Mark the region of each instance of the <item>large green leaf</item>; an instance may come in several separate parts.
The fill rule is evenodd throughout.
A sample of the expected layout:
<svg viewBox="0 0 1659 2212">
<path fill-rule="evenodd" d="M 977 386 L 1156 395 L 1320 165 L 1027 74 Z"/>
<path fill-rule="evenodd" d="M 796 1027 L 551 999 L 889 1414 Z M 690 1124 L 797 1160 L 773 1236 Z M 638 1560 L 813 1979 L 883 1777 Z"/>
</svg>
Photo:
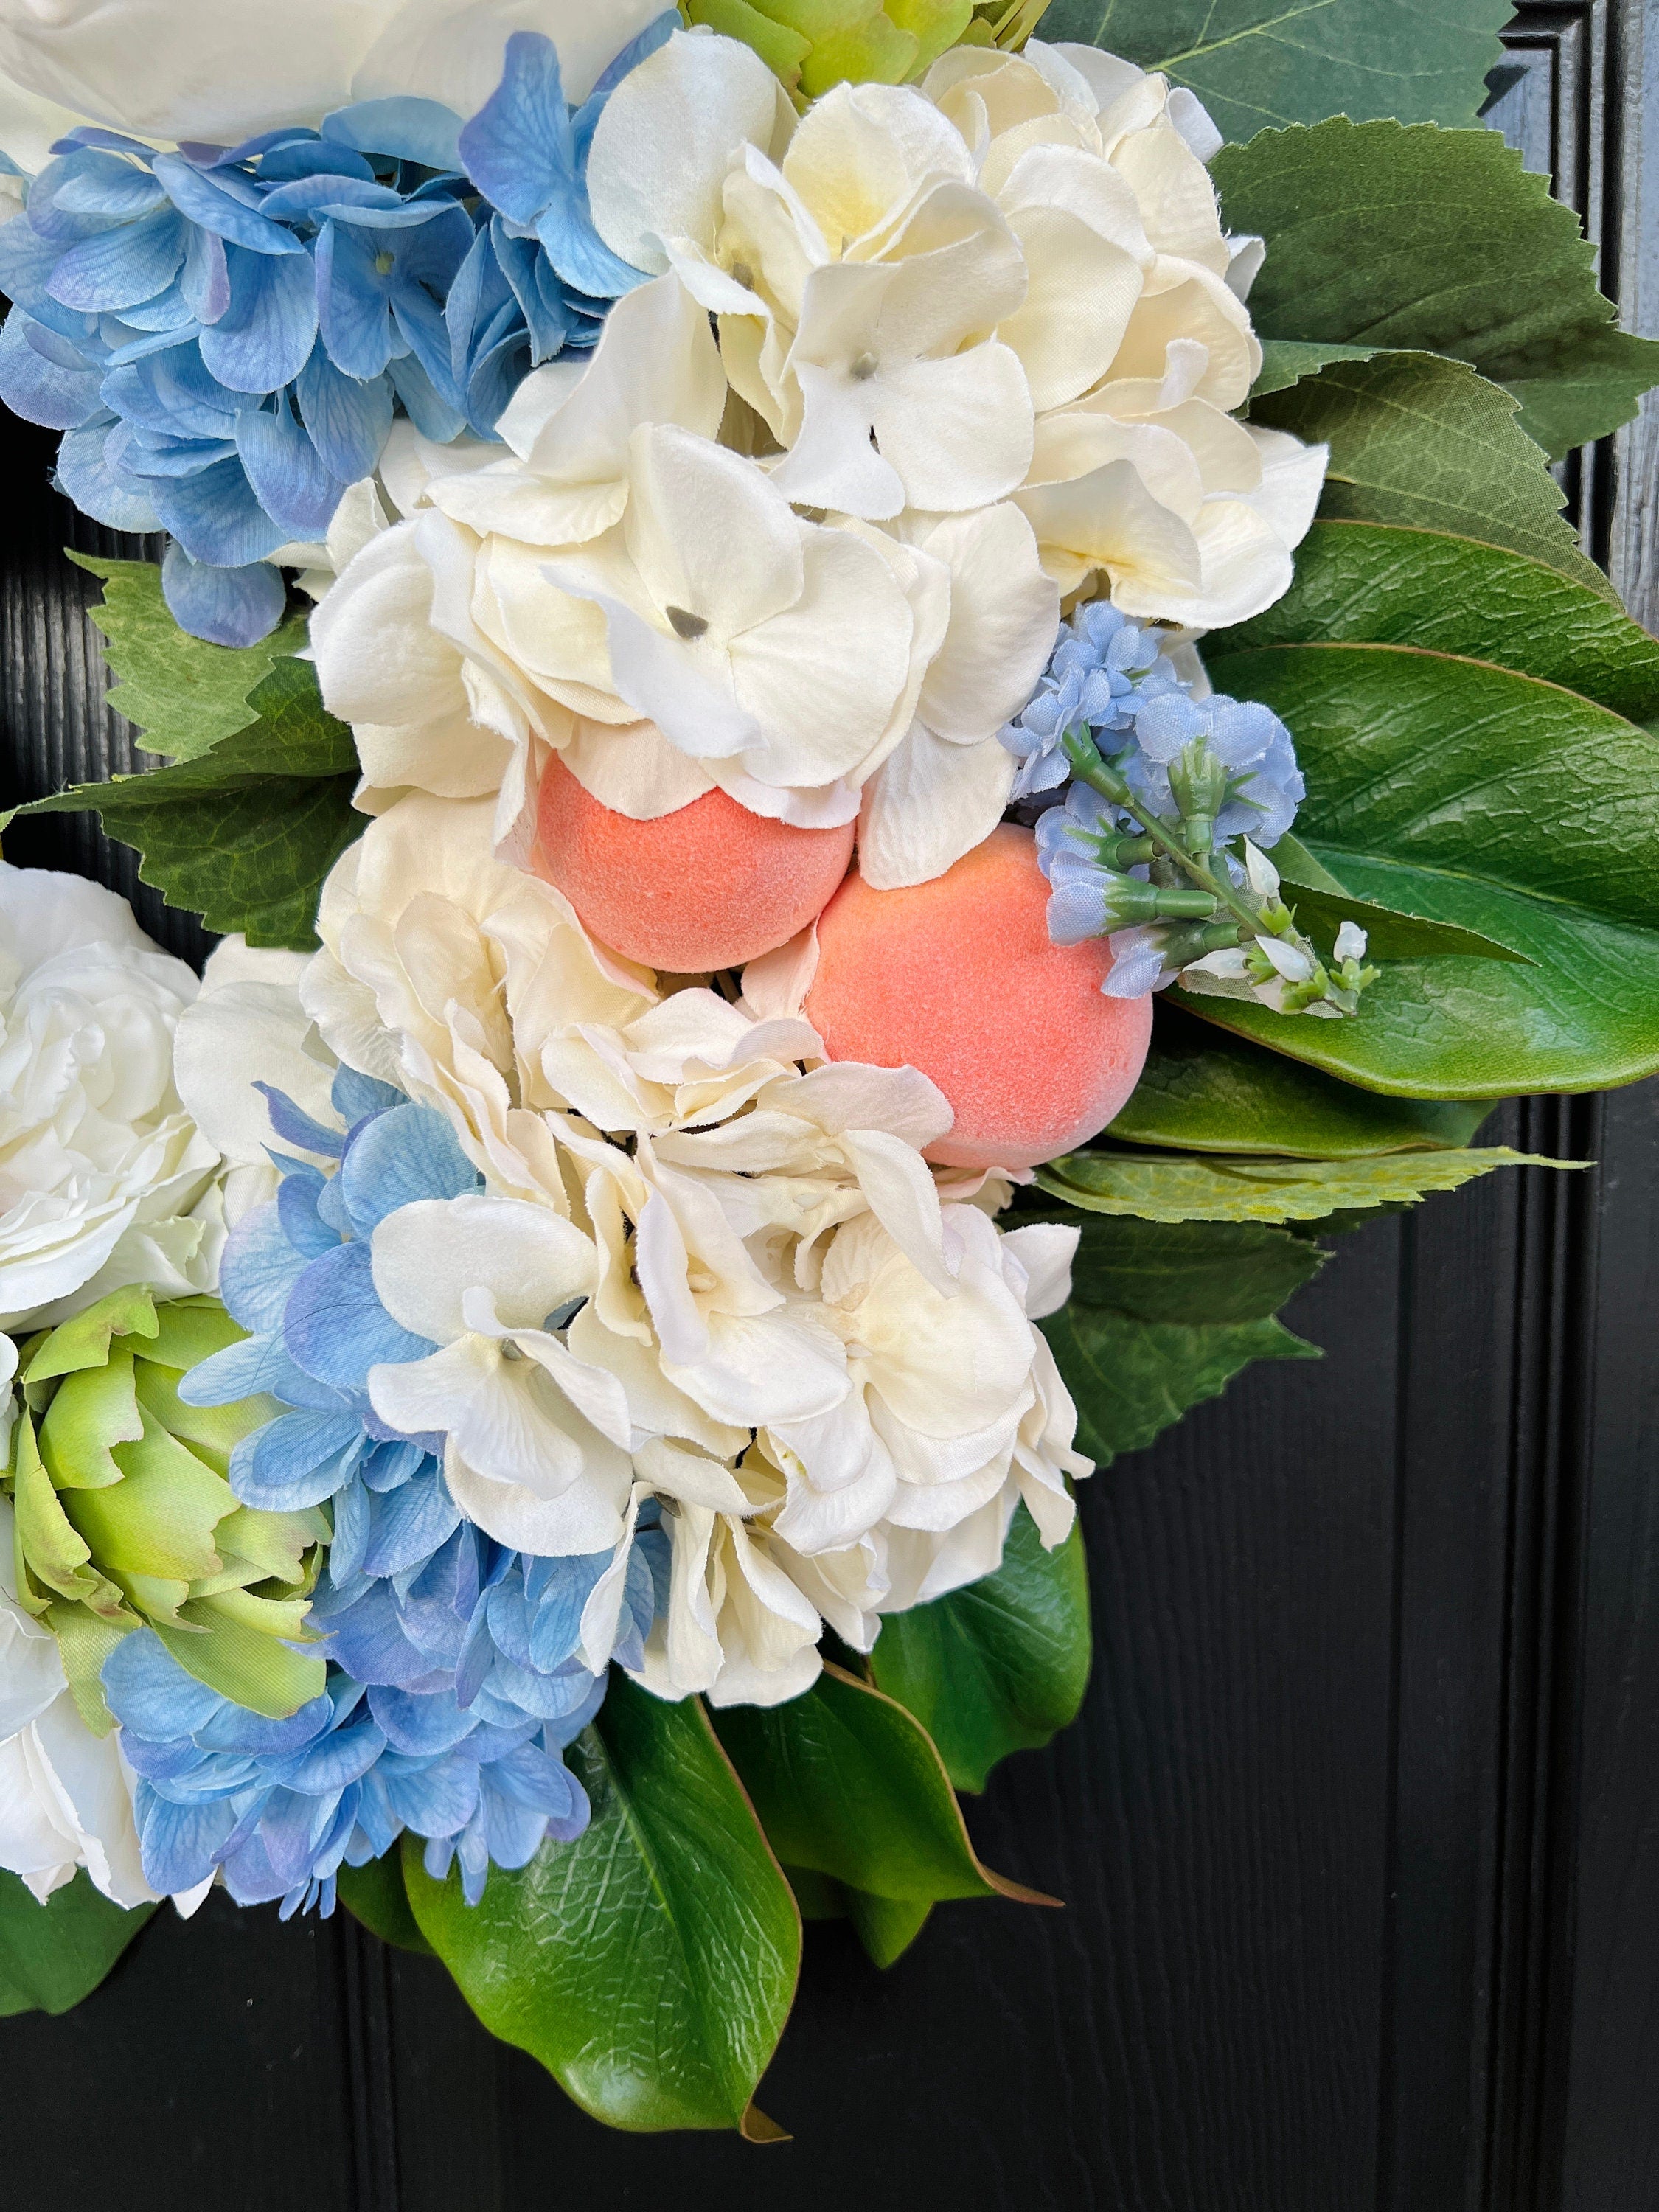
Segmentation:
<svg viewBox="0 0 1659 2212">
<path fill-rule="evenodd" d="M 777 1707 L 732 1706 L 714 1713 L 714 1725 L 754 1805 L 769 1842 L 782 1861 L 873 1896 L 921 1904 L 1001 1894 L 1033 1902 L 1033 1893 L 984 1869 L 972 1849 L 952 1787 L 937 1748 L 915 1715 L 893 1698 L 830 1663 L 811 1690 Z"/>
<path fill-rule="evenodd" d="M 343 1864 L 336 1875 L 339 1899 L 358 1921 L 387 1944 L 417 1954 L 435 1955 L 416 1921 L 404 1884 L 401 1853 L 396 1847 L 360 1868 Z"/>
<path fill-rule="evenodd" d="M 404 1881 L 416 1921 L 488 2029 L 535 2056 L 587 2112 L 615 2126 L 635 2130 L 742 2127 L 766 2132 L 750 2100 L 786 2024 L 799 1972 L 801 1927 L 792 1893 L 697 1701 L 665 1705 L 614 1672 L 603 1711 L 568 1756 L 592 1800 L 592 1824 L 574 1844 L 548 1844 L 522 1872 L 493 1869 L 478 1906 L 465 1905 L 458 1872 L 439 1883 L 424 1874 L 418 1842 L 404 1842 Z"/>
<path fill-rule="evenodd" d="M 1158 1002 L 1152 1043 L 1139 1083 L 1107 1133 L 1115 1141 L 1140 1147 L 1339 1159 L 1396 1152 L 1460 1147 L 1469 1142 L 1488 1109 L 1486 1105 L 1386 1097 L 1356 1087 L 1191 1018 L 1167 994 Z"/>
<path fill-rule="evenodd" d="M 1037 1172 L 1042 1190 L 1085 1210 L 1160 1224 L 1311 1221 L 1334 1212 L 1414 1202 L 1429 1193 L 1455 1190 L 1471 1180 L 1505 1165 L 1571 1166 L 1583 1164 L 1555 1161 L 1496 1146 L 1465 1150 L 1390 1154 L 1370 1158 L 1328 1161 L 1211 1155 L 1190 1157 L 1102 1149 L 1066 1156 Z"/>
<path fill-rule="evenodd" d="M 72 2008 L 100 1985 L 156 1908 L 151 1904 L 125 1911 L 99 1893 L 83 1870 L 41 1905 L 16 1875 L 0 1870 L 0 2017 L 36 2009 L 57 2015 Z"/>
<path fill-rule="evenodd" d="M 1604 595 L 1522 556 L 1466 538 L 1407 526 L 1338 520 L 1317 521 L 1298 550 L 1291 590 L 1264 615 L 1208 642 L 1210 653 L 1255 645 L 1379 643 L 1407 646 L 1478 659 L 1565 687 L 1634 723 L 1659 721 L 1659 642 Z"/>
<path fill-rule="evenodd" d="M 1054 0 L 1038 27 L 1044 40 L 1089 42 L 1164 73 L 1195 90 L 1227 138 L 1247 140 L 1266 125 L 1310 123 L 1339 112 L 1356 118 L 1386 116 L 1452 125 L 1472 124 L 1485 94 L 1486 73 L 1503 57 L 1497 33 L 1513 12 L 1509 0 Z"/>
<path fill-rule="evenodd" d="M 324 709 L 311 664 L 290 658 L 276 661 L 255 684 L 241 711 L 256 718 L 233 733 L 213 738 L 171 766 L 103 784 L 78 786 L 18 810 L 27 814 L 97 809 L 107 835 L 139 849 L 142 879 L 161 890 L 170 905 L 200 915 L 211 930 L 245 932 L 251 944 L 306 949 L 315 946 L 314 920 L 321 884 L 336 860 L 365 826 L 350 805 L 358 770 L 350 731 Z"/>
<path fill-rule="evenodd" d="M 1217 1397 L 1240 1372 L 1257 1360 L 1318 1358 L 1319 1352 L 1272 1318 L 1218 1326 L 1141 1322 L 1109 1310 L 1073 1303 L 1041 1323 L 1079 1412 L 1076 1446 L 1103 1468 L 1121 1453 L 1144 1448 L 1197 1403 Z"/>
<path fill-rule="evenodd" d="M 1276 1227 L 1206 1221 L 1162 1225 L 1146 1220 L 1103 1218 L 1084 1191 L 1045 1170 L 1045 1188 L 1083 1212 L 1071 1304 L 1042 1324 L 1079 1410 L 1078 1448 L 1104 1465 L 1121 1452 L 1143 1448 L 1194 1404 L 1218 1395 L 1236 1375 L 1256 1359 L 1317 1358 L 1318 1353 L 1273 1317 L 1287 1298 L 1323 1264 L 1324 1255 L 1309 1241 Z"/>
<path fill-rule="evenodd" d="M 1521 428 L 1554 458 L 1606 434 L 1632 417 L 1641 394 L 1659 380 L 1659 344 L 1620 331 L 1613 307 L 1597 289 L 1594 255 L 1577 216 L 1495 132 L 1336 118 L 1311 128 L 1268 131 L 1218 154 L 1212 169 L 1230 228 L 1265 237 L 1267 256 L 1250 295 L 1252 319 L 1263 339 L 1407 349 L 1454 356 L 1509 390 L 1522 404 Z"/>
<path fill-rule="evenodd" d="M 1080 1528 L 1053 1552 L 1044 1550 L 1034 1522 L 1022 1506 L 1009 1529 L 1002 1565 L 994 1574 L 939 1599 L 886 1618 L 868 1664 L 877 1686 L 909 1710 L 932 1738 L 957 1789 L 981 1791 L 992 1768 L 1013 1751 L 1042 1746 L 1076 1717 L 1089 1680 L 1091 1652 L 1086 1563 Z"/>
<path fill-rule="evenodd" d="M 1352 891 L 1481 930 L 1532 957 L 1534 968 L 1449 959 L 1388 966 L 1352 1020 L 1316 1023 L 1216 996 L 1186 1000 L 1204 1017 L 1366 1086 L 1426 1099 L 1593 1089 L 1633 1079 L 1659 1066 L 1659 738 L 1571 685 L 1582 653 L 1587 684 L 1632 707 L 1646 703 L 1654 672 L 1652 644 L 1622 618 L 1598 613 L 1549 574 L 1449 538 L 1387 530 L 1316 532 L 1281 622 L 1271 612 L 1208 651 L 1218 688 L 1272 704 L 1291 726 L 1309 786 L 1297 833 Z M 1420 617 L 1435 644 L 1413 642 Z M 1509 665 L 1484 658 L 1498 641 Z M 1534 653 L 1547 677 L 1524 672 Z"/>
<path fill-rule="evenodd" d="M 1322 515 L 1451 532 L 1528 555 L 1611 599 L 1611 585 L 1578 550 L 1576 536 L 1560 514 L 1565 496 L 1549 473 L 1545 455 L 1518 425 L 1518 401 L 1466 365 L 1428 354 L 1401 351 L 1338 360 L 1291 386 L 1251 401 L 1251 420 L 1331 446 L 1331 458 L 1320 511 Z"/>
<path fill-rule="evenodd" d="M 256 647 L 238 650 L 210 644 L 182 632 L 163 599 L 161 569 L 153 563 L 100 558 L 70 550 L 68 557 L 104 582 L 104 601 L 90 616 L 105 639 L 105 657 L 118 681 L 109 694 L 109 703 L 140 730 L 142 749 L 178 759 L 191 759 L 246 729 L 256 717 L 248 708 L 251 695 L 279 661 L 304 649 L 308 630 L 304 617 L 295 617 Z"/>
</svg>

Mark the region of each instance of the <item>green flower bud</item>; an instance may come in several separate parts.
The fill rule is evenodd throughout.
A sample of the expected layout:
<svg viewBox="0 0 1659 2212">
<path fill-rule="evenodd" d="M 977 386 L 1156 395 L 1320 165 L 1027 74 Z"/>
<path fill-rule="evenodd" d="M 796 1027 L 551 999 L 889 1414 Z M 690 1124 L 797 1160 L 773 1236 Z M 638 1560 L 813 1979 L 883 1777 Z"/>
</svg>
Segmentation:
<svg viewBox="0 0 1659 2212">
<path fill-rule="evenodd" d="M 186 1671 L 230 1699 L 275 1719 L 290 1714 L 324 1688 L 325 1661 L 292 1647 L 310 1638 L 304 1624 L 330 1524 L 320 1510 L 274 1514 L 242 1505 L 227 1480 L 234 1445 L 282 1410 L 268 1398 L 198 1409 L 178 1395 L 184 1372 L 245 1336 L 216 1299 L 198 1296 L 159 1305 L 146 1287 L 120 1290 L 20 1348 L 21 1396 L 3 1484 L 14 1498 L 16 1582 L 21 1601 L 57 1634 L 70 1686 L 88 1725 L 102 1735 L 112 1724 L 98 1679 L 108 1651 L 136 1626 L 150 1626 Z"/>
<path fill-rule="evenodd" d="M 1024 44 L 1048 0 L 681 0 L 684 18 L 750 46 L 800 101 L 813 100 L 841 82 L 897 83 L 917 81 L 946 51 L 961 43 L 1012 46 Z"/>
</svg>

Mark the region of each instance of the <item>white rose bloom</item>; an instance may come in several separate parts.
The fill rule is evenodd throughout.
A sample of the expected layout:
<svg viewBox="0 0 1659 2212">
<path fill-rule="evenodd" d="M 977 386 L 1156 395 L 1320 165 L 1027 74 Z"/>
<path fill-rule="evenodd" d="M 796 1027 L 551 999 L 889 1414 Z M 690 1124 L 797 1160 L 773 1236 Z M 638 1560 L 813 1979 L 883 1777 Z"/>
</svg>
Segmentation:
<svg viewBox="0 0 1659 2212">
<path fill-rule="evenodd" d="M 126 1909 L 155 1899 L 143 1873 L 132 1808 L 133 1776 L 121 1755 L 116 1732 L 96 1737 L 82 1719 L 68 1689 L 55 1638 L 18 1602 L 14 1565 L 14 1511 L 9 1499 L 0 1495 L 0 1865 L 21 1876 L 42 1904 L 83 1865 L 98 1889 Z"/>
<path fill-rule="evenodd" d="M 128 1283 L 148 1282 L 166 1296 L 212 1289 L 225 1231 L 219 1154 L 184 1109 L 173 1076 L 173 1032 L 199 987 L 188 966 L 155 947 L 117 895 L 72 875 L 0 866 L 0 1328 L 51 1323 Z"/>
<path fill-rule="evenodd" d="M 516 31 L 543 32 L 558 46 L 567 97 L 581 101 L 612 58 L 662 10 L 651 0 L 291 0 L 278 10 L 258 0 L 0 0 L 0 76 L 69 112 L 66 123 L 84 118 L 155 141 L 196 140 L 232 144 L 279 125 L 319 125 L 328 112 L 353 100 L 410 94 L 438 100 L 466 117 L 483 106 L 500 82 L 506 41 Z"/>
</svg>

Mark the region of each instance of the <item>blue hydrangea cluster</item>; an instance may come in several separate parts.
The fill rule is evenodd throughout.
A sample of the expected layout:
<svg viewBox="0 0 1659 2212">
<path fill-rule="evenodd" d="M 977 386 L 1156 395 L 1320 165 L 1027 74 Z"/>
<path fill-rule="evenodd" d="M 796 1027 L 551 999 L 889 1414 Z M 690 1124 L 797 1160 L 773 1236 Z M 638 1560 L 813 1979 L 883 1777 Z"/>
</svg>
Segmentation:
<svg viewBox="0 0 1659 2212">
<path fill-rule="evenodd" d="M 442 1117 L 388 1085 L 342 1068 L 331 1092 L 343 1127 L 326 1127 L 277 1091 L 265 1091 L 273 1129 L 281 1141 L 337 1163 L 330 1171 L 278 1151 L 279 1196 L 237 1225 L 221 1269 L 226 1306 L 252 1334 L 186 1376 L 180 1395 L 202 1406 L 267 1393 L 286 1409 L 235 1447 L 229 1479 L 244 1504 L 329 1503 L 335 1531 L 307 1625 L 329 1666 L 325 1692 L 291 1717 L 274 1721 L 235 1705 L 193 1680 L 147 1630 L 128 1637 L 106 1662 L 104 1688 L 137 1776 L 136 1812 L 147 1879 L 165 1893 L 189 1890 L 219 1869 L 237 1901 L 331 1911 L 337 1869 L 380 1856 L 405 1829 L 427 1839 L 426 1867 L 440 1878 L 459 1860 L 466 1899 L 477 1902 L 490 1865 L 523 1866 L 547 1836 L 569 1841 L 586 1826 L 589 1807 L 561 1755 L 602 1705 L 606 1680 L 582 1659 L 584 1614 L 611 1556 L 544 1559 L 509 1551 L 459 1516 L 442 1479 L 440 1437 L 403 1437 L 378 1419 L 366 1394 L 370 1366 L 427 1356 L 434 1347 L 395 1324 L 374 1295 L 368 1237 L 398 1206 L 471 1191 L 480 1181 Z M 627 1667 L 642 1664 L 644 1639 L 667 1601 L 669 1547 L 654 1507 L 647 1507 L 626 1562 L 611 1656 Z"/>
<path fill-rule="evenodd" d="M 565 101 L 556 48 L 544 35 L 519 32 L 508 41 L 502 85 L 470 122 L 434 101 L 405 98 L 363 102 L 331 114 L 320 129 L 282 129 L 231 149 L 190 144 L 166 152 L 100 128 L 72 131 L 29 189 L 25 215 L 0 228 L 0 288 L 15 304 L 0 337 L 0 398 L 25 418 L 64 432 L 58 481 L 82 511 L 116 529 L 171 534 L 163 583 L 173 614 L 191 634 L 231 646 L 254 643 L 282 619 L 286 586 L 270 556 L 325 534 L 345 488 L 374 471 L 399 409 L 428 440 L 489 435 L 521 379 L 539 362 L 592 349 L 612 301 L 644 279 L 604 246 L 588 212 L 585 166 L 594 126 L 615 84 L 669 35 L 678 17 L 667 13 L 623 51 L 579 110 Z"/>
<path fill-rule="evenodd" d="M 1171 982 L 1177 971 L 1164 956 L 1173 937 L 1167 926 L 1139 918 L 1133 893 L 1148 879 L 1145 864 L 1124 866 L 1110 849 L 1116 840 L 1138 836 L 1149 818 L 1173 826 L 1184 817 L 1183 771 L 1202 752 L 1224 769 L 1224 787 L 1212 820 L 1215 863 L 1237 884 L 1245 876 L 1228 843 L 1245 836 L 1265 850 L 1291 830 L 1305 791 L 1290 732 L 1268 707 L 1213 694 L 1199 699 L 1165 650 L 1166 633 L 1130 621 L 1107 601 L 1084 604 L 1061 625 L 1049 665 L 1030 703 L 1000 734 L 1018 761 L 1012 798 L 1036 811 L 1039 859 L 1053 890 L 1048 912 L 1050 935 L 1061 945 L 1109 934 L 1115 957 L 1103 988 L 1109 995 L 1139 996 Z M 1064 740 L 1086 734 L 1101 759 L 1130 787 L 1132 804 L 1120 806 L 1073 776 Z"/>
</svg>

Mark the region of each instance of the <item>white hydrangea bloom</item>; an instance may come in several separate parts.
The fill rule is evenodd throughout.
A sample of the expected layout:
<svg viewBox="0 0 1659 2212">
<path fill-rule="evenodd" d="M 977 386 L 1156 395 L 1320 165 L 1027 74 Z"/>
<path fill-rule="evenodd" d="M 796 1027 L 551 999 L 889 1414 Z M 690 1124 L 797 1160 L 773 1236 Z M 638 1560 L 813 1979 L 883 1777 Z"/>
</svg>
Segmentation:
<svg viewBox="0 0 1659 2212">
<path fill-rule="evenodd" d="M 0 1328 L 51 1324 L 123 1285 L 145 1281 L 167 1296 L 212 1289 L 226 1227 L 218 1152 L 185 1110 L 173 1077 L 173 1040 L 181 1015 L 198 995 L 197 976 L 143 935 L 125 900 L 76 876 L 0 866 Z"/>
<path fill-rule="evenodd" d="M 249 975 L 245 956 L 223 962 L 180 1034 L 196 1109 L 232 1149 L 247 1142 L 252 1076 L 264 1068 L 319 1117 L 336 1059 L 398 1085 L 446 1115 L 485 1182 L 483 1193 L 399 1207 L 372 1232 L 375 1287 L 392 1317 L 436 1350 L 372 1370 L 368 1389 L 380 1417 L 398 1431 L 444 1437 L 447 1478 L 460 1509 L 500 1541 L 539 1553 L 613 1553 L 583 1618 L 586 1648 L 606 1650 L 641 1505 L 658 1499 L 672 1545 L 672 1601 L 648 1645 L 644 1680 L 664 1695 L 775 1703 L 811 1684 L 825 1621 L 855 1648 L 869 1649 L 884 1615 L 994 1571 L 1022 1496 L 1052 1546 L 1070 1530 L 1075 1414 L 1034 1321 L 1064 1301 L 1075 1234 L 1048 1226 L 1002 1234 L 991 1212 L 1006 1194 L 934 1174 L 921 1153 L 951 1123 L 944 1097 L 918 1073 L 827 1063 L 791 981 L 800 963 L 770 962 L 738 1004 L 696 984 L 670 993 L 592 947 L 560 896 L 492 857 L 489 804 L 411 795 L 393 804 L 333 871 L 321 908 L 322 950 L 299 980 Z"/>
</svg>

